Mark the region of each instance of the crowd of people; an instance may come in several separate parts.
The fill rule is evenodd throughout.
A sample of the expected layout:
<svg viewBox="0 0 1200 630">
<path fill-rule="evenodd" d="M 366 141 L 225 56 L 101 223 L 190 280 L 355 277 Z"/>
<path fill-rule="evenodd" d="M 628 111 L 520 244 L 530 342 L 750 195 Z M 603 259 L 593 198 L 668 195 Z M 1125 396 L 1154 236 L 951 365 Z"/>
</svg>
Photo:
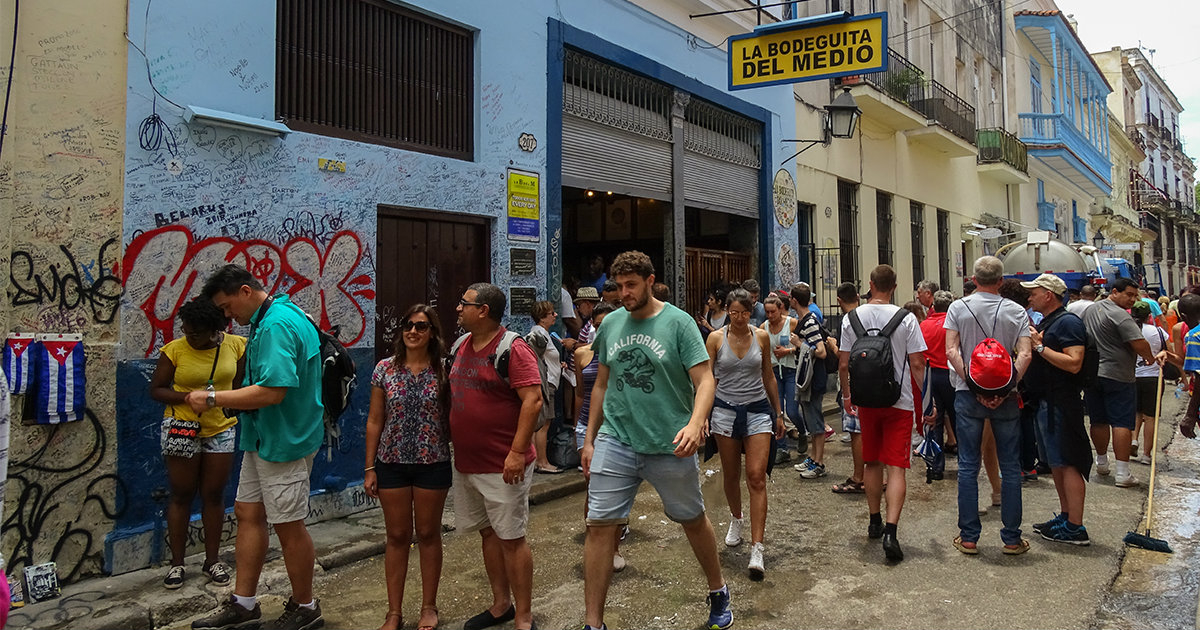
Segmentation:
<svg viewBox="0 0 1200 630">
<path fill-rule="evenodd" d="M 619 549 L 641 481 L 650 481 L 668 518 L 681 525 L 705 579 L 709 629 L 733 625 L 732 600 L 700 485 L 699 457 L 719 456 L 729 526 L 725 546 L 748 544 L 749 579 L 764 579 L 768 513 L 767 474 L 795 455 L 799 479 L 812 480 L 828 476 L 826 441 L 837 434 L 825 421 L 832 409 L 851 452 L 850 476 L 830 488 L 838 494 L 866 494 L 867 536 L 891 563 L 904 560 L 898 532 L 912 461 L 925 461 L 927 484 L 945 480 L 947 455 L 957 458 L 958 534 L 946 543 L 966 555 L 981 554 L 981 513 L 1000 508 L 1002 553 L 1019 556 L 1031 548 L 1023 534 L 1022 481 L 1050 473 L 1059 499 L 1059 513 L 1029 529 L 1050 542 L 1089 545 L 1084 519 L 1087 481 L 1113 473 L 1119 488 L 1140 485 L 1130 463 L 1149 464 L 1164 376 L 1182 381 L 1200 365 L 1200 290 L 1159 304 L 1128 279 L 1117 279 L 1103 296 L 1089 285 L 1076 294 L 1051 273 L 1027 282 L 1006 279 L 999 258 L 978 258 L 961 296 L 922 280 L 908 303 L 898 305 L 896 271 L 886 264 L 870 271 L 865 295 L 850 281 L 835 289 L 841 324 L 830 326 L 805 282 L 765 293 L 755 280 L 713 287 L 700 314 L 674 307 L 648 256 L 633 250 L 589 265 L 593 279 L 560 300 L 534 304 L 532 333 L 523 336 L 502 326 L 506 294 L 491 283 L 472 284 L 456 303 L 461 338 L 449 340 L 433 307 L 417 303 L 404 312 L 394 348 L 373 370 L 364 460 L 364 490 L 380 502 L 387 530 L 384 568 L 389 608 L 380 630 L 400 629 L 410 547 L 417 542 L 422 591 L 418 629 L 431 630 L 439 626 L 437 597 L 442 565 L 441 519 L 452 488 L 457 529 L 477 533 L 493 602 L 462 625 L 477 630 L 512 621 L 518 630 L 532 629 L 533 555 L 527 540 L 530 487 L 535 473 L 556 474 L 576 462 L 587 480 L 583 558 L 585 630 L 603 629 L 608 585 L 627 564 Z M 168 519 L 172 563 L 163 584 L 172 589 L 183 583 L 183 531 L 194 494 L 203 498 L 207 553 L 203 571 L 218 585 L 231 581 L 232 570 L 216 558 L 221 494 L 232 464 L 235 425 L 241 420 L 239 447 L 246 452 L 237 493 L 236 581 L 232 595 L 215 613 L 192 624 L 195 630 L 225 630 L 257 625 L 262 615 L 255 596 L 271 523 L 280 540 L 293 594 L 273 628 L 311 630 L 324 623 L 312 587 L 314 549 L 304 525 L 312 463 L 322 431 L 316 327 L 283 295 L 270 296 L 245 269 L 230 265 L 215 272 L 198 298 L 180 311 L 185 337 L 163 347 L 151 394 L 164 403 L 164 453 L 173 493 Z M 167 449 L 179 422 L 199 424 L 194 454 Z M 550 459 L 548 443 L 563 429 L 573 435 L 574 452 Z M 1180 428 L 1194 438 L 1200 402 L 1192 399 Z M 251 328 L 247 339 L 225 332 L 230 317 Z M 979 500 L 980 467 L 986 472 L 992 496 Z M 748 530 L 742 492 L 743 478 L 749 501 Z"/>
</svg>

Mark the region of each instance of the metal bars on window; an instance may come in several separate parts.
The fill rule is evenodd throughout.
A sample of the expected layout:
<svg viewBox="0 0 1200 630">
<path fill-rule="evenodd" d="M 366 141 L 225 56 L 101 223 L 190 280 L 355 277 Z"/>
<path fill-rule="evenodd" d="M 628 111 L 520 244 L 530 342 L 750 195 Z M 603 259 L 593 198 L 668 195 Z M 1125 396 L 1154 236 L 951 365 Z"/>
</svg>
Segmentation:
<svg viewBox="0 0 1200 630">
<path fill-rule="evenodd" d="M 879 264 L 893 265 L 893 230 L 892 195 L 878 190 L 876 196 L 876 215 L 878 238 L 878 259 Z"/>
<path fill-rule="evenodd" d="M 925 246 L 924 231 L 925 227 L 924 212 L 924 205 L 916 201 L 910 201 L 910 222 L 912 246 L 914 282 L 925 278 Z"/>
<path fill-rule="evenodd" d="M 668 141 L 672 139 L 670 120 L 673 90 L 668 86 L 611 65 L 568 48 L 564 55 L 563 109 L 564 113 L 660 140 Z"/>
<path fill-rule="evenodd" d="M 463 159 L 473 158 L 474 102 L 473 33 L 383 0 L 281 0 L 277 3 L 276 114 L 294 129 Z"/>
<path fill-rule="evenodd" d="M 691 98 L 686 109 L 685 148 L 690 151 L 732 163 L 757 169 L 761 164 L 762 124 L 696 98 Z"/>
<path fill-rule="evenodd" d="M 839 225 L 840 270 L 842 281 L 858 282 L 858 185 L 851 182 L 838 180 L 837 187 L 837 194 Z"/>
</svg>

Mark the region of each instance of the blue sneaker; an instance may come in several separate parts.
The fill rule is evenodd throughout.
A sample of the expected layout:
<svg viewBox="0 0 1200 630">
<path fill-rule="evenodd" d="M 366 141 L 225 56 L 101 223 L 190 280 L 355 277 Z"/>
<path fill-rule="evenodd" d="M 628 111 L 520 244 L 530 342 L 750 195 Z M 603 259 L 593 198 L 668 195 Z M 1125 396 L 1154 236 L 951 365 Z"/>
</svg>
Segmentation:
<svg viewBox="0 0 1200 630">
<path fill-rule="evenodd" d="M 1084 525 L 1075 526 L 1068 522 L 1064 521 L 1047 530 L 1040 531 L 1039 534 L 1046 540 L 1080 546 L 1086 546 L 1090 545 L 1090 540 Z"/>
<path fill-rule="evenodd" d="M 729 628 L 733 625 L 733 614 L 730 606 L 731 598 L 727 585 L 719 591 L 715 592 L 710 592 L 707 598 L 707 602 L 710 607 L 710 613 L 706 627 L 710 630 L 725 630 Z"/>
<path fill-rule="evenodd" d="M 1054 517 L 1048 521 L 1032 524 L 1032 530 L 1040 534 L 1049 533 L 1054 527 L 1066 522 L 1067 520 L 1066 516 L 1062 513 L 1056 513 Z"/>
</svg>

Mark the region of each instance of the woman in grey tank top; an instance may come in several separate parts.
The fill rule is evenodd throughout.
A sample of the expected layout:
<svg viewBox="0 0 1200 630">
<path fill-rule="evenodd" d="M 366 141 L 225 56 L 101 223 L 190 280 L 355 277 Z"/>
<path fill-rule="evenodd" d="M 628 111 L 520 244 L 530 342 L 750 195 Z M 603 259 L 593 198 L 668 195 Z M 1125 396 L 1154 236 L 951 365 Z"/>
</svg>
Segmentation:
<svg viewBox="0 0 1200 630">
<path fill-rule="evenodd" d="M 706 343 L 717 385 L 708 431 L 714 436 L 720 454 L 725 493 L 730 510 L 731 520 L 725 543 L 732 548 L 742 543 L 744 524 L 741 493 L 742 451 L 746 453 L 745 463 L 746 483 L 750 499 L 750 530 L 751 546 L 748 570 L 751 580 L 760 580 L 764 577 L 763 544 L 767 507 L 766 474 L 773 438 L 783 436 L 784 428 L 775 378 L 771 369 L 771 339 L 766 330 L 749 326 L 754 304 L 748 292 L 738 289 L 729 293 L 726 305 L 730 324 L 710 334 Z"/>
</svg>

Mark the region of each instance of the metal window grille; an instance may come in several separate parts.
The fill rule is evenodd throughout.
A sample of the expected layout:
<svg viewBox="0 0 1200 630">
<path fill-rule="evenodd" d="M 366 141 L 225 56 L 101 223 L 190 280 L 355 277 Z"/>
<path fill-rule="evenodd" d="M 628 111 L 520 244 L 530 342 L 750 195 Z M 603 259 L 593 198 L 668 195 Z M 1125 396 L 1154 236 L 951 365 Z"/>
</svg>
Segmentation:
<svg viewBox="0 0 1200 630">
<path fill-rule="evenodd" d="M 878 255 L 880 264 L 893 265 L 893 226 L 892 199 L 891 195 L 877 190 L 876 209 L 876 217 L 878 237 Z"/>
<path fill-rule="evenodd" d="M 673 138 L 670 123 L 673 90 L 668 86 L 605 63 L 574 50 L 567 49 L 564 58 L 564 113 L 660 140 L 669 141 Z"/>
<path fill-rule="evenodd" d="M 950 255 L 950 247 L 949 238 L 950 232 L 948 211 L 938 209 L 936 214 L 937 228 L 938 266 L 939 264 L 939 282 L 941 287 L 946 287 L 950 286 L 950 275 L 949 271 Z"/>
<path fill-rule="evenodd" d="M 276 115 L 293 129 L 463 159 L 473 158 L 474 104 L 473 33 L 383 0 L 281 0 L 277 5 Z"/>
<path fill-rule="evenodd" d="M 924 205 L 918 202 L 910 201 L 910 219 L 911 237 L 913 244 L 913 270 L 914 278 L 918 280 L 923 279 L 925 274 L 924 215 Z"/>
<path fill-rule="evenodd" d="M 857 200 L 858 186 L 853 183 L 839 180 L 837 185 L 839 226 L 840 269 L 842 281 L 855 281 L 859 280 L 858 267 L 858 205 Z"/>
<path fill-rule="evenodd" d="M 689 124 L 685 126 L 685 148 L 707 156 L 753 168 L 759 168 L 761 164 L 762 124 L 693 97 L 686 108 L 685 117 Z"/>
</svg>

